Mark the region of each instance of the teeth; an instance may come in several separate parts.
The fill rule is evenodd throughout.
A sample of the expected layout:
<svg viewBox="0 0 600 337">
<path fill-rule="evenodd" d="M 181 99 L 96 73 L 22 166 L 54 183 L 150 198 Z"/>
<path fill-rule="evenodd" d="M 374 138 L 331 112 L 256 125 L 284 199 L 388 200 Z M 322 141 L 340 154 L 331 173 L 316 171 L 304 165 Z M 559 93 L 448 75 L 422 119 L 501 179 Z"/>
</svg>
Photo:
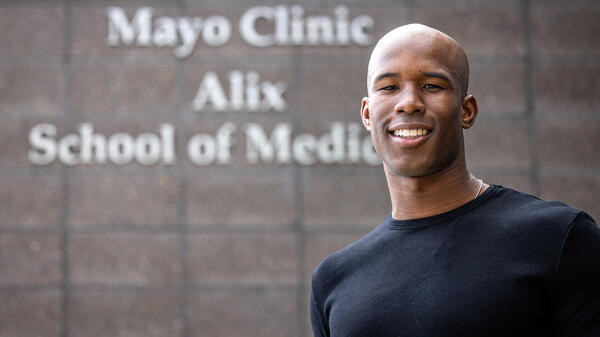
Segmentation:
<svg viewBox="0 0 600 337">
<path fill-rule="evenodd" d="M 416 137 L 428 134 L 429 132 L 428 130 L 422 129 L 402 129 L 398 130 L 396 130 L 392 133 L 396 136 L 405 137 Z"/>
</svg>

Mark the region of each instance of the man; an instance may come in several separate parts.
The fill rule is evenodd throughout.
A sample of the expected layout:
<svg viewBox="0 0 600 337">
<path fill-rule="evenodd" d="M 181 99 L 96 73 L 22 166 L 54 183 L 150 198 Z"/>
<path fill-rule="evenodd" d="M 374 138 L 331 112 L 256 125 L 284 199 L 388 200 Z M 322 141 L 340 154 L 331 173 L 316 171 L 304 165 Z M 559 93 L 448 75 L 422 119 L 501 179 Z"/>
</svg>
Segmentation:
<svg viewBox="0 0 600 337">
<path fill-rule="evenodd" d="M 363 98 L 361 112 L 363 124 L 370 133 L 376 150 L 382 160 L 392 202 L 392 213 L 367 236 L 326 258 L 313 273 L 311 299 L 311 319 L 315 336 L 374 337 L 397 336 L 600 336 L 600 230 L 587 214 L 558 202 L 546 202 L 529 195 L 500 186 L 486 184 L 469 173 L 465 161 L 463 130 L 473 126 L 478 112 L 476 98 L 467 94 L 469 70 L 465 51 L 455 40 L 443 33 L 422 25 L 412 24 L 397 28 L 384 36 L 373 50 L 368 68 L 368 97 Z"/>
</svg>

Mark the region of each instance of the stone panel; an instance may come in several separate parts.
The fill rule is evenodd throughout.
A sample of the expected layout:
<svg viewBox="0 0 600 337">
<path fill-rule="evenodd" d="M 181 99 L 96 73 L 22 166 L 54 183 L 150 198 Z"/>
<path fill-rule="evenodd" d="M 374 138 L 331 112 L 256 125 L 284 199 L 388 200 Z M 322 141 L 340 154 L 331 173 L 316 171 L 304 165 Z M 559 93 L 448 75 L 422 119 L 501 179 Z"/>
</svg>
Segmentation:
<svg viewBox="0 0 600 337">
<path fill-rule="evenodd" d="M 581 0 L 577 1 L 551 0 L 531 0 L 530 3 L 532 8 L 553 8 L 584 9 L 593 9 L 595 10 L 600 9 L 600 4 L 595 0 Z"/>
<path fill-rule="evenodd" d="M 526 108 L 526 96 L 524 87 L 525 79 L 522 64 L 479 64 L 475 63 L 470 65 L 470 86 L 469 93 L 476 97 L 478 104 L 480 117 L 485 117 L 485 115 L 499 115 L 503 114 L 524 115 Z"/>
<path fill-rule="evenodd" d="M 27 54 L 29 55 L 50 54 L 54 55 L 63 53 L 62 27 L 63 23 L 63 15 L 62 11 L 50 9 L 5 9 L 0 12 L 0 29 L 3 33 L 0 36 L 0 44 L 2 47 L 0 51 L 0 55 L 20 55 Z"/>
<path fill-rule="evenodd" d="M 17 2 L 9 1 L 4 1 L 0 3 L 0 8 L 12 9 L 16 9 L 25 8 L 25 9 L 40 8 L 44 9 L 47 8 L 49 9 L 60 8 L 64 5 L 62 0 L 22 0 Z"/>
<path fill-rule="evenodd" d="M 420 8 L 444 8 L 451 9 L 470 10 L 493 9 L 519 9 L 521 4 L 520 0 L 510 0 L 498 2 L 499 1 L 490 1 L 468 0 L 430 0 L 432 1 L 416 2 L 415 1 L 414 6 Z"/>
<path fill-rule="evenodd" d="M 285 46 L 276 46 L 258 47 L 250 44 L 243 38 L 240 29 L 240 22 L 243 15 L 247 10 L 254 6 L 250 3 L 239 6 L 234 5 L 230 6 L 217 5 L 213 6 L 207 6 L 202 9 L 196 8 L 200 6 L 191 6 L 184 12 L 187 17 L 200 17 L 206 19 L 211 17 L 220 16 L 226 18 L 229 22 L 231 26 L 231 35 L 228 41 L 224 44 L 220 46 L 212 46 L 208 44 L 202 36 L 199 38 L 194 50 L 186 59 L 189 64 L 201 64 L 226 65 L 232 68 L 237 68 L 242 65 L 246 66 L 253 65 L 273 65 L 282 64 L 287 66 L 280 69 L 288 68 L 292 63 L 292 58 L 295 52 L 293 47 Z M 263 34 L 272 33 L 274 29 L 273 23 L 269 23 L 265 20 L 258 20 L 255 26 L 257 31 Z M 268 3 L 264 3 L 260 6 L 268 6 Z"/>
<path fill-rule="evenodd" d="M 303 67 L 300 77 L 299 110 L 314 118 L 331 113 L 336 113 L 345 112 L 350 115 L 354 116 L 358 119 L 360 115 L 361 99 L 367 95 L 367 73 L 366 64 L 357 64 L 351 65 L 343 64 L 339 65 L 331 64 L 325 64 L 321 65 L 312 65 Z"/>
<path fill-rule="evenodd" d="M 192 235 L 189 239 L 188 263 L 190 282 L 202 284 L 224 285 L 291 284 L 295 283 L 297 266 L 296 243 L 294 236 L 289 234 L 229 234 L 214 234 Z"/>
<path fill-rule="evenodd" d="M 560 54 L 567 55 L 577 53 L 600 53 L 600 36 L 589 32 L 600 32 L 600 22 L 598 18 L 600 15 L 600 10 L 590 10 L 558 9 L 554 9 L 533 9 L 531 13 L 532 37 L 533 48 L 534 52 L 541 53 Z"/>
<path fill-rule="evenodd" d="M 464 131 L 466 153 L 467 163 L 472 167 L 503 169 L 528 169 L 530 165 L 530 155 L 527 124 L 526 119 L 508 120 L 486 120 L 484 115 L 480 118 L 472 128 Z"/>
<path fill-rule="evenodd" d="M 190 294 L 188 311 L 189 337 L 219 336 L 240 337 L 254 336 L 271 337 L 289 336 L 298 336 L 298 312 L 295 293 L 286 291 L 239 291 L 197 292 Z"/>
<path fill-rule="evenodd" d="M 0 93 L 0 112 L 5 115 L 23 118 L 32 116 L 45 118 L 58 116 L 62 110 L 61 105 L 61 75 L 59 67 L 33 66 L 8 66 L 2 65 L 0 68 Z"/>
<path fill-rule="evenodd" d="M 127 7 L 132 6 L 155 6 L 160 8 L 165 7 L 173 7 L 177 5 L 176 0 L 77 0 L 72 6 L 76 8 L 103 8 L 109 6 L 123 6 Z"/>
<path fill-rule="evenodd" d="M 282 1 L 272 0 L 253 0 L 249 1 L 245 0 L 232 0 L 225 3 L 223 1 L 215 0 L 183 0 L 186 6 L 191 8 L 198 7 L 204 7 L 217 8 L 221 7 L 230 8 L 250 8 L 256 6 L 273 6 L 282 4 Z M 305 3 L 304 1 L 302 4 L 311 4 L 309 0 Z M 317 2 L 319 4 L 321 3 Z"/>
<path fill-rule="evenodd" d="M 247 163 L 245 125 L 257 122 L 269 137 L 276 123 L 291 123 L 294 137 L 305 132 L 322 137 L 334 121 L 359 123 L 360 99 L 366 95 L 366 67 L 372 46 L 300 46 L 252 47 L 241 38 L 239 23 L 240 15 L 253 6 L 291 6 L 295 2 L 222 0 L 21 0 L 0 3 L 0 116 L 0 336 L 198 336 L 310 336 L 307 305 L 311 271 L 328 255 L 365 235 L 389 214 L 391 206 L 382 167 L 354 164 Z M 480 113 L 476 127 L 465 132 L 469 170 L 486 181 L 531 193 L 539 187 L 541 198 L 561 200 L 586 211 L 599 220 L 598 193 L 598 105 L 599 1 L 517 1 L 435 0 L 424 2 L 407 0 L 341 1 L 308 0 L 300 3 L 306 15 L 332 15 L 335 6 L 347 5 L 351 18 L 365 14 L 374 17 L 373 42 L 393 27 L 419 21 L 449 33 L 465 46 L 471 61 L 471 90 L 479 100 Z M 161 122 L 174 124 L 178 141 L 185 141 L 198 132 L 213 134 L 227 121 L 238 126 L 232 164 L 199 166 L 186 159 L 186 144 L 177 143 L 177 164 L 144 166 L 133 162 L 127 165 L 35 166 L 27 159 L 29 129 L 41 121 L 57 125 L 59 137 L 76 130 L 79 123 L 90 122 L 102 134 L 156 132 Z M 201 39 L 189 57 L 178 60 L 171 47 L 107 46 L 108 24 L 106 11 L 109 6 L 123 6 L 129 18 L 142 6 L 154 7 L 154 18 L 222 15 L 232 23 L 232 38 L 223 47 L 210 47 Z M 204 75 L 211 70 L 219 74 L 226 96 L 230 95 L 227 73 L 234 70 L 256 71 L 263 80 L 285 82 L 285 111 L 194 111 L 192 103 Z M 272 31 L 272 23 L 262 19 L 256 26 L 262 34 Z M 524 38 L 530 28 L 533 56 L 529 60 Z M 69 225 L 68 246 L 62 247 L 61 227 Z M 530 148 L 529 122 L 533 122 L 537 145 Z M 68 271 L 68 303 L 64 303 L 63 275 Z M 537 111 L 525 111 L 532 99 Z M 61 261 L 63 248 L 68 251 L 68 261 Z M 525 86 L 532 81 L 533 98 Z"/>
<path fill-rule="evenodd" d="M 61 316 L 60 312 L 61 304 L 61 296 L 58 291 L 51 290 L 47 291 L 0 291 L 0 328 L 0 336 L 37 337 L 41 336 L 50 337 L 59 337 L 61 333 Z"/>
<path fill-rule="evenodd" d="M 30 234 L 0 234 L 0 278 L 0 285 L 9 286 L 40 285 L 58 285 L 62 278 L 60 244 L 60 238 L 56 235 Z"/>
<path fill-rule="evenodd" d="M 23 172 L 18 169 L 26 169 L 37 168 L 31 172 L 38 172 L 42 175 L 46 175 L 51 171 L 45 169 L 49 167 L 56 169 L 58 166 L 58 159 L 47 165 L 38 165 L 33 163 L 29 158 L 29 150 L 40 153 L 42 148 L 30 142 L 29 135 L 33 128 L 41 124 L 50 124 L 55 126 L 57 130 L 57 137 L 53 138 L 57 143 L 64 129 L 64 122 L 62 119 L 32 118 L 21 118 L 15 115 L 13 119 L 10 117 L 0 123 L 0 168 L 15 172 Z"/>
<path fill-rule="evenodd" d="M 0 182 L 0 228 L 37 229 L 57 229 L 61 220 L 63 196 L 61 182 L 57 178 L 49 177 L 33 177 L 29 178 L 21 177 L 1 177 Z"/>
<path fill-rule="evenodd" d="M 69 245 L 69 269 L 71 282 L 75 285 L 130 285 L 141 286 L 164 285 L 178 285 L 179 275 L 181 267 L 178 256 L 177 239 L 174 234 L 148 234 L 125 233 L 121 234 L 71 234 Z"/>
<path fill-rule="evenodd" d="M 76 2 L 72 11 L 71 34 L 72 37 L 71 46 L 72 55 L 77 56 L 95 57 L 102 56 L 121 56 L 138 63 L 155 62 L 164 62 L 173 63 L 175 59 L 170 48 L 157 48 L 126 46 L 112 46 L 108 45 L 109 23 L 108 16 L 106 11 L 109 6 L 117 6 L 125 8 L 128 19 L 131 23 L 137 8 L 148 6 L 154 6 L 148 1 L 136 5 L 133 1 L 112 1 L 112 0 L 100 5 L 97 1 L 93 1 L 94 6 L 85 6 L 86 4 L 81 1 Z M 171 16 L 175 15 L 175 11 L 168 9 L 161 8 L 154 12 L 154 16 L 161 16 L 166 15 Z M 93 4 L 90 0 L 87 5 Z M 164 0 L 157 0 L 163 3 Z"/>
<path fill-rule="evenodd" d="M 600 122 L 596 121 L 552 119 L 540 121 L 538 133 L 537 142 L 539 161 L 542 166 L 567 167 L 600 167 L 600 156 L 598 156 L 598 145 L 600 142 Z"/>
<path fill-rule="evenodd" d="M 501 10 L 482 9 L 478 10 L 465 9 L 415 9 L 415 21 L 438 29 L 451 36 L 464 46 L 469 56 L 482 55 L 490 56 L 501 55 L 518 55 L 523 53 L 523 35 L 521 21 L 521 15 L 518 10 L 505 9 Z"/>
<path fill-rule="evenodd" d="M 146 178 L 74 178 L 71 183 L 71 190 L 69 196 L 70 207 L 69 222 L 73 228 L 85 228 L 109 226 L 132 227 L 149 227 L 172 228 L 177 224 L 177 195 L 178 184 L 175 179 L 166 177 Z"/>
<path fill-rule="evenodd" d="M 70 297 L 68 310 L 69 314 L 69 336 L 76 337 L 99 336 L 128 336 L 150 337 L 179 336 L 181 323 L 178 317 L 179 311 L 177 293 L 162 291 L 135 292 L 131 291 L 92 291 L 88 292 L 74 291 Z"/>
<path fill-rule="evenodd" d="M 244 63 L 226 64 L 204 64 L 188 63 L 185 67 L 184 108 L 189 111 L 197 118 L 210 119 L 215 118 L 244 119 L 265 116 L 278 118 L 282 116 L 289 116 L 292 102 L 298 94 L 292 86 L 292 73 L 290 66 L 274 65 L 251 65 Z M 252 83 L 257 83 L 255 87 L 259 92 L 259 103 L 267 102 L 262 87 L 264 82 L 283 86 L 284 90 L 283 98 L 284 106 L 279 110 L 271 107 L 267 111 L 255 108 L 251 111 L 248 103 L 250 99 L 247 93 Z M 227 106 L 223 111 L 215 111 L 215 100 L 216 94 L 209 96 L 203 106 L 195 106 L 194 102 L 197 97 L 200 87 L 204 88 L 214 82 L 206 82 L 208 73 L 216 75 Z M 233 83 L 237 83 L 237 79 L 232 82 L 232 74 L 241 81 L 240 87 L 236 86 L 242 95 L 240 99 L 243 105 L 237 109 L 231 108 Z M 254 81 L 251 72 L 259 76 Z M 208 77 L 209 81 L 215 77 Z"/>
<path fill-rule="evenodd" d="M 383 220 L 391 211 L 391 205 L 386 181 L 382 169 L 380 175 L 369 175 L 353 174 L 343 175 L 329 174 L 320 176 L 316 175 L 309 177 L 305 183 L 304 197 L 305 213 L 305 221 L 309 227 L 335 227 L 346 228 L 358 226 L 373 228 Z"/>
<path fill-rule="evenodd" d="M 186 123 L 184 130 L 185 144 L 181 144 L 182 157 L 191 178 L 195 180 L 202 177 L 237 176 L 252 175 L 252 171 L 263 172 L 262 176 L 275 177 L 290 177 L 291 162 L 282 164 L 283 147 L 276 147 L 276 142 L 271 141 L 275 130 L 284 130 L 289 127 L 293 132 L 295 127 L 289 117 L 276 112 L 271 112 L 251 114 L 237 113 L 222 113 L 217 114 L 210 112 L 206 113 L 198 113 L 190 116 L 190 121 Z M 260 127 L 262 134 L 255 132 L 252 138 L 248 137 L 251 124 L 253 128 Z M 268 151 L 258 146 L 263 141 L 267 142 L 265 148 L 273 149 L 272 156 L 266 155 Z M 228 137 L 229 145 L 221 141 L 219 136 L 219 132 Z M 199 142 L 194 143 L 197 137 L 205 139 L 210 136 L 210 141 Z M 213 152 L 207 150 L 207 144 L 212 141 Z M 248 160 L 249 153 L 256 154 L 256 159 Z M 279 172 L 275 174 L 269 174 L 268 169 Z"/>
<path fill-rule="evenodd" d="M 81 147 L 75 151 L 76 165 L 70 167 L 71 177 L 82 178 L 92 178 L 96 181 L 100 178 L 114 177 L 121 181 L 131 181 L 133 185 L 147 177 L 151 182 L 150 186 L 144 188 L 153 189 L 156 183 L 162 186 L 159 198 L 163 198 L 172 194 L 171 183 L 175 180 L 169 180 L 168 186 L 164 186 L 163 178 L 172 178 L 176 176 L 178 161 L 185 159 L 179 157 L 177 151 L 185 144 L 179 144 L 178 137 L 179 130 L 174 120 L 167 116 L 159 116 L 138 121 L 131 121 L 107 120 L 99 116 L 87 117 L 78 116 L 71 119 L 72 131 L 79 137 L 81 133 L 81 127 L 85 122 L 91 128 L 94 135 L 104 136 L 103 163 L 95 154 L 95 147 L 91 148 L 93 155 L 90 163 L 81 163 Z M 114 151 L 109 151 L 111 139 L 117 138 L 123 133 L 131 135 L 132 157 L 122 156 L 125 151 L 118 151 L 118 155 L 114 156 Z M 162 125 L 167 125 L 173 133 L 173 140 L 166 132 L 163 137 Z M 58 126 L 58 137 L 65 137 L 66 129 Z M 166 200 L 162 199 L 166 204 L 157 206 L 169 208 L 174 200 Z M 173 212 L 166 212 L 157 219 L 173 216 Z M 172 160 L 168 155 L 171 151 L 175 154 Z M 126 163 L 117 163 L 121 158 Z M 148 137 L 148 133 L 156 137 Z M 145 145 L 142 150 L 139 145 Z M 173 141 L 172 148 L 169 142 Z M 141 136 L 145 138 L 140 142 Z"/>
<path fill-rule="evenodd" d="M 228 178 L 212 178 L 203 176 L 195 178 L 188 178 L 187 191 L 187 220 L 193 226 L 221 225 L 272 227 L 290 226 L 293 222 L 295 217 L 293 181 L 276 177 L 247 177 L 239 176 Z"/>
<path fill-rule="evenodd" d="M 393 7 L 385 3 L 391 0 L 384 0 L 372 1 L 367 4 L 356 0 L 352 0 L 340 3 L 316 4 L 315 8 L 307 6 L 306 15 L 327 15 L 334 18 L 334 7 L 341 5 L 345 5 L 348 9 L 349 14 L 348 17 L 349 22 L 360 16 L 367 16 L 373 19 L 373 27 L 364 30 L 370 41 L 368 45 L 353 43 L 341 46 L 331 45 L 306 45 L 299 47 L 300 51 L 299 55 L 302 59 L 302 61 L 309 69 L 311 64 L 320 64 L 337 65 L 346 64 L 366 70 L 366 66 L 368 62 L 371 51 L 375 43 L 379 38 L 392 29 L 404 24 L 412 23 L 415 20 L 411 18 L 412 10 L 405 1 L 394 1 Z M 328 72 L 324 72 L 323 78 L 334 75 Z M 306 3 L 318 2 L 318 0 L 310 0 Z M 365 77 L 361 81 L 366 86 Z"/>
<path fill-rule="evenodd" d="M 543 115 L 552 113 L 553 114 L 568 116 L 573 116 L 580 112 L 596 112 L 600 103 L 600 96 L 596 93 L 600 92 L 600 65 L 566 64 L 548 64 L 534 66 L 534 76 L 533 80 L 534 86 L 536 113 Z"/>
<path fill-rule="evenodd" d="M 118 65 L 96 66 L 89 66 L 77 65 L 72 67 L 70 80 L 71 86 L 69 109 L 87 116 L 102 116 L 108 119 L 143 119 L 159 116 L 169 116 L 174 117 L 176 104 L 176 98 L 175 67 L 171 66 Z"/>
<path fill-rule="evenodd" d="M 7 121 L 0 123 L 0 168 L 16 168 L 29 166 L 33 165 L 28 161 L 28 152 L 30 148 L 28 137 L 30 129 L 35 126 L 35 124 L 21 119 L 17 121 Z"/>
</svg>

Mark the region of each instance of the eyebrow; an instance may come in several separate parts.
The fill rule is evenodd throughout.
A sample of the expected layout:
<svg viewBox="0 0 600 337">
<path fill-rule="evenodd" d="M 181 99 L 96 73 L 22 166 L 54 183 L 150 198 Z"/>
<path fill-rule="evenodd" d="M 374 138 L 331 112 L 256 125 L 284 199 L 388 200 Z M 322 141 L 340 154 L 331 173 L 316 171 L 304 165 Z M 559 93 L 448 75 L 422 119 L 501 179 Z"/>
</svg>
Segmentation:
<svg viewBox="0 0 600 337">
<path fill-rule="evenodd" d="M 450 79 L 445 75 L 441 73 L 437 72 L 424 72 L 423 74 L 428 77 L 432 77 L 439 78 L 448 82 L 450 82 Z M 374 83 L 386 78 L 395 77 L 400 76 L 396 73 L 392 72 L 386 72 L 376 76 L 373 82 Z"/>
<path fill-rule="evenodd" d="M 450 79 L 445 75 L 441 73 L 437 72 L 425 72 L 423 73 L 425 76 L 439 78 L 446 81 L 446 82 L 450 82 Z"/>
<path fill-rule="evenodd" d="M 375 83 L 383 79 L 393 77 L 397 77 L 398 75 L 397 73 L 391 72 L 386 72 L 388 73 L 383 73 L 375 77 L 375 78 L 373 81 L 373 83 Z"/>
</svg>

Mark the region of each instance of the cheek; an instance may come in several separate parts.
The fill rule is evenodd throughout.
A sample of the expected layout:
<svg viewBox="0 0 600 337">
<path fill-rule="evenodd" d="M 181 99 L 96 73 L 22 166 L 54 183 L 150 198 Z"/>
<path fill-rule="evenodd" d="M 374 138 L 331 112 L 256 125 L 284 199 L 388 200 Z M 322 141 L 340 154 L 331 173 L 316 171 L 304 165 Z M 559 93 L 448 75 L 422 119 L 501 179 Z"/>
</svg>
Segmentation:
<svg viewBox="0 0 600 337">
<path fill-rule="evenodd" d="M 371 103 L 369 106 L 369 123 L 371 128 L 370 132 L 373 134 L 376 134 L 381 126 L 382 122 L 382 111 L 380 107 L 380 104 L 375 103 Z"/>
<path fill-rule="evenodd" d="M 369 106 L 370 118 L 372 125 L 378 125 L 385 122 L 385 120 L 389 112 L 393 110 L 393 106 L 389 99 L 383 99 L 379 98 L 377 99 L 373 99 Z"/>
<path fill-rule="evenodd" d="M 462 107 L 458 101 L 453 97 L 445 96 L 433 101 L 429 104 L 430 110 L 437 111 L 438 118 L 443 125 L 449 126 L 449 129 L 453 129 L 457 126 L 462 128 Z"/>
<path fill-rule="evenodd" d="M 460 151 L 463 143 L 462 136 L 462 125 L 460 115 L 457 113 L 446 115 L 442 122 L 445 126 L 441 135 L 439 147 L 440 147 L 440 152 L 446 153 L 449 155 L 454 156 L 455 153 Z"/>
</svg>

